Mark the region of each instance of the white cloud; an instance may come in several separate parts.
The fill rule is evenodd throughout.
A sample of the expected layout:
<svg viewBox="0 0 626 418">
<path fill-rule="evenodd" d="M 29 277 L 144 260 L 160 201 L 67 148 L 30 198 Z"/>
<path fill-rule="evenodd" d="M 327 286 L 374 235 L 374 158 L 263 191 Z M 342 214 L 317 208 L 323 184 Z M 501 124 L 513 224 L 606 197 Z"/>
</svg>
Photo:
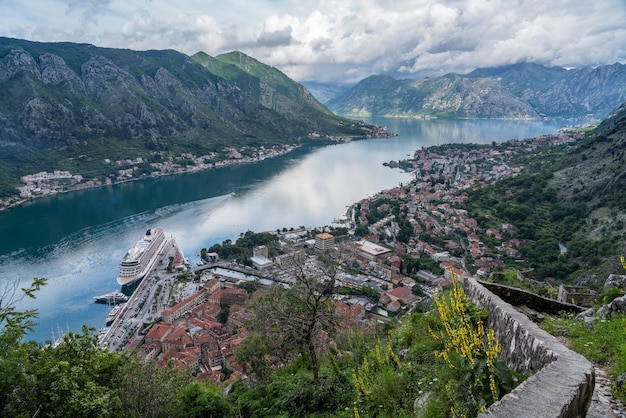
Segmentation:
<svg viewBox="0 0 626 418">
<path fill-rule="evenodd" d="M 96 23 L 97 21 L 98 15 L 102 14 L 109 7 L 113 0 L 69 0 L 66 11 L 69 16 L 77 12 L 81 14 L 83 22 L 83 24 L 90 23 Z"/>
<path fill-rule="evenodd" d="M 626 61 L 626 26 L 626 4 L 621 0 L 599 0 L 595 2 L 581 2 L 577 0 L 530 0 L 513 2 L 506 0 L 359 0 L 304 2 L 296 0 L 238 0 L 226 2 L 191 0 L 168 2 L 161 0 L 32 0 L 27 7 L 14 0 L 2 0 L 0 4 L 0 35 L 42 41 L 66 41 L 87 42 L 102 46 L 138 49 L 175 49 L 190 55 L 200 50 L 215 55 L 237 49 L 279 69 L 298 80 L 355 82 L 371 74 L 387 73 L 408 77 L 470 71 L 475 68 L 527 61 L 548 65 L 577 66 L 604 64 Z"/>
<path fill-rule="evenodd" d="M 290 25 L 285 28 L 268 32 L 263 32 L 257 37 L 256 42 L 256 46 L 262 48 L 272 48 L 288 46 L 292 43 L 293 39 L 291 35 L 292 35 L 292 29 Z"/>
</svg>

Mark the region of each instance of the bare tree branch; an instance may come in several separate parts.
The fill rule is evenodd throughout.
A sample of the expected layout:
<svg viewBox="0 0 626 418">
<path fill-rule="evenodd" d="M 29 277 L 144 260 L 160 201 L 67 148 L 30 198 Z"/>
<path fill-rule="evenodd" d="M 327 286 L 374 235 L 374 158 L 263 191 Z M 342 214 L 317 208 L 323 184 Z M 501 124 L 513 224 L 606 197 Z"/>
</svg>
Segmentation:
<svg viewBox="0 0 626 418">
<path fill-rule="evenodd" d="M 316 380 L 319 376 L 319 365 L 318 352 L 321 348 L 319 344 L 319 338 L 322 333 L 332 333 L 336 328 L 338 321 L 335 311 L 333 297 L 336 277 L 340 267 L 339 263 L 336 259 L 329 256 L 307 258 L 296 265 L 293 280 L 293 285 L 288 288 L 277 287 L 261 298 L 255 304 L 256 318 L 251 327 L 262 338 L 266 341 L 265 345 L 269 351 L 283 358 L 301 353 L 307 353 L 310 361 L 310 367 Z"/>
</svg>

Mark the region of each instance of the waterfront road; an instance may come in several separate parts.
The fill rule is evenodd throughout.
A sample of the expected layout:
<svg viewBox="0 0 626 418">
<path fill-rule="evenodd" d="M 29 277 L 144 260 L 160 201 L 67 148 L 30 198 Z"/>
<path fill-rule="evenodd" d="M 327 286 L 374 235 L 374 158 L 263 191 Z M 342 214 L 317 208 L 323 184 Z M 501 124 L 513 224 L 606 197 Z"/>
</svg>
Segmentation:
<svg viewBox="0 0 626 418">
<path fill-rule="evenodd" d="M 184 258 L 183 254 L 174 238 L 170 238 L 165 245 L 164 249 L 156 259 L 150 272 L 138 285 L 112 324 L 100 338 L 100 346 L 110 351 L 120 351 L 132 338 L 136 336 L 145 324 L 154 321 L 167 306 L 168 298 L 174 279 L 181 272 L 168 272 L 167 268 L 171 259 L 179 257 Z"/>
</svg>

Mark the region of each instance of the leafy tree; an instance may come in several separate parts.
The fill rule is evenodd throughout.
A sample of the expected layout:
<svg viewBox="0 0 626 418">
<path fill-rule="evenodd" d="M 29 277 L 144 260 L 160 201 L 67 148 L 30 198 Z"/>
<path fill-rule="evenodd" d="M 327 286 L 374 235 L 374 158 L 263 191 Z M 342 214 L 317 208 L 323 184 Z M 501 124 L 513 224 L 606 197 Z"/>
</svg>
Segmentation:
<svg viewBox="0 0 626 418">
<path fill-rule="evenodd" d="M 25 344 L 21 341 L 27 331 L 32 331 L 37 314 L 36 310 L 16 311 L 16 304 L 26 297 L 34 298 L 34 292 L 38 290 L 46 283 L 46 279 L 35 278 L 29 288 L 21 288 L 22 294 L 18 293 L 19 287 L 19 282 L 6 286 L 0 295 L 0 410 L 0 416 L 9 416 L 17 413 L 22 407 L 21 396 L 29 380 L 26 370 L 29 353 L 35 348 L 36 344 Z"/>
<path fill-rule="evenodd" d="M 106 352 L 97 346 L 97 339 L 92 330 L 84 325 L 81 335 L 70 331 L 64 337 L 62 343 L 55 347 L 48 345 L 30 351 L 28 373 L 29 383 L 22 387 L 24 391 L 21 401 L 26 403 L 34 414 L 52 417 L 68 417 L 116 416 L 120 414 L 120 400 L 111 389 L 111 378 L 118 373 L 120 365 L 127 360 L 118 354 Z"/>
<path fill-rule="evenodd" d="M 287 361 L 287 354 L 280 350 L 274 345 L 268 346 L 269 339 L 259 331 L 253 331 L 237 349 L 236 354 L 237 361 L 241 363 L 247 362 L 257 381 L 264 381 L 269 378 L 271 371 L 271 365 L 270 350 L 273 350 L 276 356 L 280 356 L 280 359 Z"/>
<path fill-rule="evenodd" d="M 237 285 L 237 287 L 246 290 L 247 294 L 253 293 L 261 287 L 260 281 L 257 279 L 249 281 L 244 281 Z"/>
<path fill-rule="evenodd" d="M 126 361 L 125 357 L 102 350 L 97 346 L 97 340 L 92 330 L 84 326 L 81 334 L 70 332 L 64 336 L 63 342 L 57 345 L 48 344 L 44 346 L 34 341 L 23 342 L 26 332 L 32 329 L 37 314 L 35 310 L 18 311 L 15 304 L 25 297 L 34 298 L 34 293 L 46 283 L 45 279 L 35 278 L 29 288 L 21 288 L 23 295 L 18 295 L 18 283 L 7 286 L 2 294 L 0 304 L 0 387 L 0 415 L 17 417 L 46 416 L 50 417 L 115 416 L 120 415 L 120 402 L 110 387 L 112 377 L 116 375 L 120 365 Z"/>
<path fill-rule="evenodd" d="M 235 384 L 229 398 L 238 408 L 238 416 L 253 417 L 320 417 L 353 416 L 352 414 L 342 415 L 336 412 L 343 410 L 345 405 L 351 405 L 354 397 L 354 393 L 347 379 L 341 379 L 338 375 L 322 372 L 318 380 L 314 380 L 312 375 L 308 371 L 288 365 L 283 369 L 277 370 L 273 375 L 271 381 L 261 385 L 247 386 L 240 381 Z"/>
<path fill-rule="evenodd" d="M 362 237 L 370 235 L 371 233 L 367 227 L 368 226 L 362 225 L 358 225 L 355 230 L 354 235 L 357 237 Z"/>
<path fill-rule="evenodd" d="M 340 294 L 355 295 L 364 296 L 376 302 L 380 299 L 380 294 L 372 287 L 368 285 L 364 285 L 357 289 L 348 287 L 342 286 L 335 288 L 335 293 Z"/>
<path fill-rule="evenodd" d="M 183 390 L 182 395 L 180 415 L 189 418 L 218 418 L 233 416 L 232 408 L 228 401 L 220 392 L 219 388 L 206 383 L 195 382 Z"/>
<path fill-rule="evenodd" d="M 114 382 L 114 388 L 121 402 L 121 407 L 126 416 L 137 417 L 162 417 L 166 418 L 178 416 L 181 411 L 181 404 L 185 388 L 191 383 L 192 377 L 188 370 L 180 371 L 173 367 L 157 368 L 154 362 L 141 363 L 137 361 L 128 361 L 120 371 L 117 378 Z"/>
<path fill-rule="evenodd" d="M 228 318 L 230 310 L 228 306 L 227 306 L 223 308 L 217 313 L 216 318 L 220 323 L 225 324 L 228 320 Z"/>
<path fill-rule="evenodd" d="M 9 336 L 18 341 L 25 335 L 27 331 L 32 331 L 34 324 L 34 320 L 37 316 L 36 310 L 27 310 L 22 312 L 16 311 L 16 304 L 26 297 L 33 299 L 35 298 L 34 293 L 46 284 L 47 280 L 43 278 L 34 278 L 29 288 L 21 288 L 23 295 L 18 294 L 19 281 L 5 287 L 0 296 L 0 323 L 2 336 Z"/>
<path fill-rule="evenodd" d="M 413 285 L 411 289 L 412 290 L 412 294 L 419 296 L 427 296 L 422 288 L 422 286 L 418 283 L 414 285 Z"/>
<path fill-rule="evenodd" d="M 416 258 L 413 258 L 410 254 L 406 254 L 402 256 L 402 261 L 401 270 L 404 274 L 408 275 L 412 275 L 416 273 L 420 270 L 421 266 L 420 265 L 420 260 Z"/>
<path fill-rule="evenodd" d="M 228 239 L 221 244 L 215 244 L 206 251 L 218 253 L 221 259 L 236 259 L 239 264 L 251 265 L 251 261 L 249 260 L 253 253 L 253 248 L 262 245 L 267 245 L 270 257 L 278 255 L 280 251 L 280 246 L 278 242 L 278 237 L 274 234 L 266 232 L 259 233 L 255 233 L 251 231 L 247 231 L 238 238 L 234 244 Z"/>
</svg>

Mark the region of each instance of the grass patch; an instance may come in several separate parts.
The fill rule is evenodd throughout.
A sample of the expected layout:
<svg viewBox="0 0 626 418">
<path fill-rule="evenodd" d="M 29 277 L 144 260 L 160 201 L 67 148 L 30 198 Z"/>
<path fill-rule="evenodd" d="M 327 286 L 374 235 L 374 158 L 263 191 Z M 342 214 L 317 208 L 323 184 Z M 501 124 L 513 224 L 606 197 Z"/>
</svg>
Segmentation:
<svg viewBox="0 0 626 418">
<path fill-rule="evenodd" d="M 542 322 L 542 328 L 553 335 L 566 337 L 569 347 L 582 355 L 592 362 L 607 370 L 613 381 L 621 374 L 626 372 L 626 315 L 616 316 L 610 319 L 596 321 L 590 324 L 577 321 L 573 316 L 569 315 L 554 319 L 548 318 Z M 622 390 L 620 394 L 614 391 L 614 395 L 626 402 L 626 391 Z"/>
</svg>

